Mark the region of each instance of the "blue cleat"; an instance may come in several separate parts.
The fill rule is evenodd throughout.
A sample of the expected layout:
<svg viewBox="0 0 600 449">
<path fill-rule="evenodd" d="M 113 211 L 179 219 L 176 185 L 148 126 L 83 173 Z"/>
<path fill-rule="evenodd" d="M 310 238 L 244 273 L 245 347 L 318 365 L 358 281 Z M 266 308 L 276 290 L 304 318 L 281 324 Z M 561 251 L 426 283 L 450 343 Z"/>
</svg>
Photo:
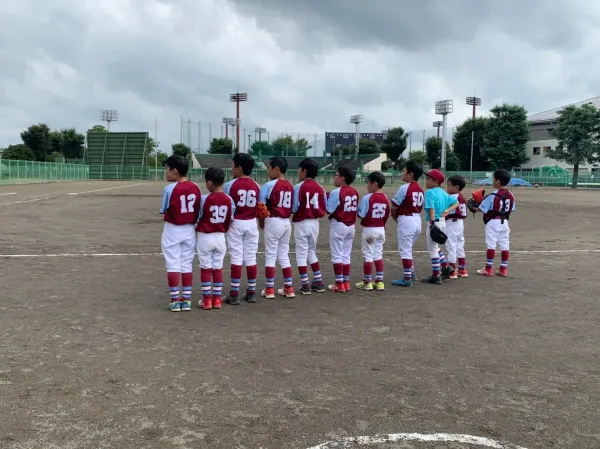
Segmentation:
<svg viewBox="0 0 600 449">
<path fill-rule="evenodd" d="M 413 281 L 411 280 L 408 281 L 404 279 L 399 279 L 397 280 L 393 280 L 391 284 L 394 286 L 405 287 L 412 287 L 413 285 Z"/>
</svg>

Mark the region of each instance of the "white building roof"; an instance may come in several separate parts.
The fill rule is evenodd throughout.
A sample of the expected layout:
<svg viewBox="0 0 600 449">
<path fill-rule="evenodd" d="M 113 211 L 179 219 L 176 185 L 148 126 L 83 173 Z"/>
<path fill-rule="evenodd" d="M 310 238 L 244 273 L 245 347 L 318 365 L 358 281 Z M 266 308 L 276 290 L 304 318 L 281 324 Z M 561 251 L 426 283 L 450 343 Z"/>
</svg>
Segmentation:
<svg viewBox="0 0 600 449">
<path fill-rule="evenodd" d="M 565 108 L 567 106 L 574 106 L 578 107 L 585 104 L 590 103 L 594 104 L 598 108 L 600 108 L 600 96 L 596 97 L 585 100 L 568 105 L 562 106 L 557 108 L 542 112 L 528 116 L 528 121 L 531 123 L 541 123 L 552 122 L 558 118 L 558 112 Z"/>
</svg>

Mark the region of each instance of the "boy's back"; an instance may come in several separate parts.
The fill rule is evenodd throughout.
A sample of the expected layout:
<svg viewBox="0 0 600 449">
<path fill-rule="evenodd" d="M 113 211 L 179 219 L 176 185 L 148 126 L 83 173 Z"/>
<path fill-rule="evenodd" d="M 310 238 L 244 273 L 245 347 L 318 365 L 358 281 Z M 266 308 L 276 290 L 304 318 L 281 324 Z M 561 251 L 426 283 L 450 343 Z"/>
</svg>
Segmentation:
<svg viewBox="0 0 600 449">
<path fill-rule="evenodd" d="M 292 221 L 295 222 L 299 222 L 308 219 L 318 219 L 323 217 L 326 212 L 326 206 L 325 202 L 326 198 L 325 192 L 323 188 L 318 182 L 310 178 L 308 178 L 294 186 L 296 203 L 294 209 L 298 211 L 294 213 Z"/>
<path fill-rule="evenodd" d="M 359 194 L 355 188 L 347 185 L 344 185 L 332 191 L 327 202 L 327 210 L 330 214 L 329 218 L 345 224 L 347 227 L 355 224 L 357 215 Z"/>
<path fill-rule="evenodd" d="M 179 226 L 189 224 L 196 224 L 200 209 L 199 204 L 201 196 L 200 188 L 193 182 L 189 181 L 181 181 L 167 185 L 164 189 L 161 211 L 164 215 L 164 221 Z"/>
<path fill-rule="evenodd" d="M 373 193 L 369 193 L 361 200 L 368 203 L 368 210 L 358 214 L 362 216 L 361 223 L 362 227 L 385 227 L 390 215 L 389 201 L 386 195 L 382 192 L 377 192 Z"/>
<path fill-rule="evenodd" d="M 229 228 L 235 209 L 232 198 L 224 192 L 213 192 L 203 196 L 201 201 L 200 216 L 196 229 L 197 232 L 204 233 L 226 233 Z"/>
<path fill-rule="evenodd" d="M 235 220 L 252 220 L 256 218 L 257 214 L 257 204 L 260 188 L 256 182 L 250 177 L 242 177 L 231 180 L 224 185 L 224 192 L 230 196 L 233 200 L 235 205 Z"/>
<path fill-rule="evenodd" d="M 285 179 L 274 179 L 263 185 L 260 192 L 260 198 L 267 207 L 270 214 L 270 217 L 287 219 L 291 216 L 292 212 L 293 186 L 289 180 Z"/>
</svg>

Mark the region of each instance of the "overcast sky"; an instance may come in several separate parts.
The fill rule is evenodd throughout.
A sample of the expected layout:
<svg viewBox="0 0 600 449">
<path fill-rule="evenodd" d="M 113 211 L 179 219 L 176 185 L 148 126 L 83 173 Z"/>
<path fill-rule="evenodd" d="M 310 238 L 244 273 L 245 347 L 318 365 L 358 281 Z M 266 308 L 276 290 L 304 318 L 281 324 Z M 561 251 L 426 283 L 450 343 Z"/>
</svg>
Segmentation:
<svg viewBox="0 0 600 449">
<path fill-rule="evenodd" d="M 2 0 L 0 23 L 0 146 L 21 142 L 18 133 L 32 123 L 45 122 L 52 128 L 76 127 L 81 132 L 99 122 L 100 109 L 117 109 L 120 117 L 113 130 L 154 132 L 154 119 L 158 119 L 158 136 L 162 148 L 180 140 L 180 117 L 205 124 L 212 122 L 212 136 L 221 134 L 221 118 L 235 115 L 234 105 L 229 103 L 230 92 L 247 92 L 249 102 L 242 104 L 242 125 L 247 133 L 256 126 L 264 126 L 271 133 L 308 133 L 311 141 L 315 132 L 352 130 L 349 115 L 364 114 L 363 131 L 380 131 L 388 126 L 402 125 L 406 130 L 431 130 L 435 100 L 452 99 L 456 103 L 448 124 L 457 125 L 470 115 L 470 108 L 462 103 L 467 95 L 483 97 L 482 115 L 498 102 L 520 103 L 533 113 L 600 95 L 600 2 L 596 0 L 404 0 L 25 0 Z M 198 148 L 197 124 L 183 138 Z M 208 125 L 202 125 L 202 147 L 208 146 Z"/>
</svg>

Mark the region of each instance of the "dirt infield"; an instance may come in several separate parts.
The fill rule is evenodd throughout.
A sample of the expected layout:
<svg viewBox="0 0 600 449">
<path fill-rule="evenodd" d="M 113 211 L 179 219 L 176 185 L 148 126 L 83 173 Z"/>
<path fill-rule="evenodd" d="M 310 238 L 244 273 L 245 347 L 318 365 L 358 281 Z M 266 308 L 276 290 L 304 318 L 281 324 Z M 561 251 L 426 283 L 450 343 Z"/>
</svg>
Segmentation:
<svg viewBox="0 0 600 449">
<path fill-rule="evenodd" d="M 503 441 L 527 448 L 599 448 L 600 442 L 600 314 L 598 273 L 600 192 L 557 190 L 515 190 L 517 211 L 511 220 L 511 278 L 483 278 L 473 275 L 485 258 L 481 218 L 466 220 L 467 257 L 473 276 L 436 286 L 420 284 L 405 291 L 388 284 L 401 274 L 393 221 L 386 231 L 386 292 L 312 295 L 291 300 L 279 299 L 209 311 L 174 314 L 167 311 L 168 293 L 160 248 L 161 220 L 158 211 L 163 183 L 83 182 L 0 187 L 1 234 L 0 261 L 0 448 L 225 448 L 304 449 L 342 437 L 408 432 L 422 434 L 445 433 L 476 436 L 490 442 Z M 379 443 L 374 439 L 328 447 L 431 448 L 514 447 L 509 445 L 485 446 L 462 440 L 433 442 L 415 438 Z M 325 278 L 333 278 L 328 253 L 328 223 L 323 219 L 319 248 Z M 424 237 L 418 243 L 415 268 L 420 276 L 429 273 Z M 357 240 L 353 257 L 353 282 L 360 281 L 362 264 Z M 195 279 L 195 296 L 199 295 L 199 279 Z"/>
</svg>

